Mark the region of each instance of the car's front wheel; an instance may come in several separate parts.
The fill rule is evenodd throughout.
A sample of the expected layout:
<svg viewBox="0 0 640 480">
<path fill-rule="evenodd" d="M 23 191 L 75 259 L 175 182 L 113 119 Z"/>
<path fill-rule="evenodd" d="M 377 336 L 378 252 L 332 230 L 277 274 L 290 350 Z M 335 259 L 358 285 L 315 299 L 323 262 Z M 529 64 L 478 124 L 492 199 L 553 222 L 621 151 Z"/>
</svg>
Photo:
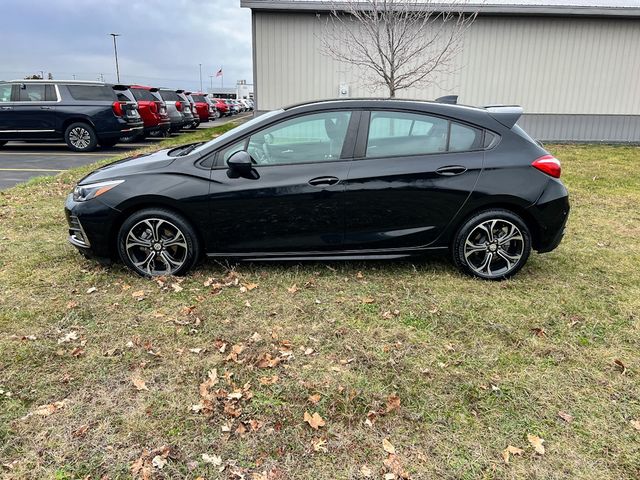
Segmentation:
<svg viewBox="0 0 640 480">
<path fill-rule="evenodd" d="M 531 236 L 526 224 L 521 217 L 510 211 L 502 209 L 492 209 L 478 213 L 466 221 L 458 231 L 454 239 L 452 250 L 454 264 L 467 274 L 489 280 L 500 280 L 508 278 L 517 273 L 525 264 L 530 254 L 531 248 Z"/>
<path fill-rule="evenodd" d="M 79 152 L 87 152 L 95 150 L 98 143 L 98 139 L 93 127 L 86 123 L 76 122 L 69 125 L 65 131 L 64 139 L 67 145 L 71 150 Z"/>
<path fill-rule="evenodd" d="M 197 262 L 200 256 L 200 245 L 195 231 L 186 219 L 177 213 L 161 208 L 154 209 L 144 209 L 133 214 L 125 220 L 119 231 L 117 240 L 119 255 L 123 262 L 141 276 L 182 275 L 188 272 Z"/>
</svg>

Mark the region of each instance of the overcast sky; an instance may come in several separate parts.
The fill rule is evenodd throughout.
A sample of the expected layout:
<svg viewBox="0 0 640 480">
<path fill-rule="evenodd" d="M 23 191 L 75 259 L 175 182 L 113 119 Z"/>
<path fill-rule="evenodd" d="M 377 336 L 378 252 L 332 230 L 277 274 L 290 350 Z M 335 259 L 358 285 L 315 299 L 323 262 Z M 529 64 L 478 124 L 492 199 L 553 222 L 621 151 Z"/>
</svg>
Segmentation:
<svg viewBox="0 0 640 480">
<path fill-rule="evenodd" d="M 165 86 L 194 90 L 199 88 L 199 63 L 202 63 L 204 88 L 210 85 L 210 77 L 223 67 L 225 87 L 232 87 L 240 78 L 252 83 L 251 36 L 251 19 L 249 10 L 240 8 L 238 0 L 1 0 L 0 55 L 0 79 L 7 80 L 45 71 L 51 72 L 56 79 L 70 79 L 75 74 L 77 79 L 94 80 L 102 73 L 106 81 L 115 82 L 116 78 L 112 37 L 108 33 L 118 33 L 118 53 L 122 83 L 144 83 L 154 86 Z M 220 77 L 213 80 L 216 87 L 220 86 Z"/>
</svg>

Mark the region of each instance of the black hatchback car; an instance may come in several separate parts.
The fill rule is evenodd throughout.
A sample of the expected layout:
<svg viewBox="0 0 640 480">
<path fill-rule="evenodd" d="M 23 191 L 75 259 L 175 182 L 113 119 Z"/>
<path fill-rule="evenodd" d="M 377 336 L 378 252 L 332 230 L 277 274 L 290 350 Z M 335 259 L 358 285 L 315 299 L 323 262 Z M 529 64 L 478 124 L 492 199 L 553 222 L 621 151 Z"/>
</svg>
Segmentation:
<svg viewBox="0 0 640 480">
<path fill-rule="evenodd" d="M 525 263 L 532 249 L 547 253 L 561 242 L 569 210 L 568 193 L 560 179 L 560 163 L 515 124 L 523 110 L 518 107 L 476 108 L 432 102 L 392 100 L 338 100 L 305 104 L 267 113 L 207 143 L 188 145 L 128 159 L 99 169 L 82 179 L 65 203 L 71 243 L 88 256 L 118 258 L 140 275 L 184 274 L 203 256 L 252 260 L 316 260 L 397 258 L 434 252 L 449 252 L 455 264 L 469 274 L 486 279 L 504 279 L 516 273 Z"/>
<path fill-rule="evenodd" d="M 143 125 L 135 100 L 120 100 L 117 95 L 118 91 L 125 94 L 127 86 L 113 86 L 98 82 L 39 80 L 18 80 L 7 82 L 0 82 L 0 147 L 8 141 L 16 141 L 64 140 L 71 150 L 82 152 L 93 151 L 99 144 L 103 147 L 110 147 L 116 144 L 121 136 L 143 131 Z"/>
</svg>

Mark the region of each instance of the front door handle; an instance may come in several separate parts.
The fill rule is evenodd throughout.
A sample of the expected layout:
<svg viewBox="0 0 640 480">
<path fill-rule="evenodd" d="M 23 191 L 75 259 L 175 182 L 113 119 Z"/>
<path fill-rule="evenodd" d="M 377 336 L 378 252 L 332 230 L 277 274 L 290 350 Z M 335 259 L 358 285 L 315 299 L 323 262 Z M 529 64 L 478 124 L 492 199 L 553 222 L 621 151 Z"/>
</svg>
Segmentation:
<svg viewBox="0 0 640 480">
<path fill-rule="evenodd" d="M 0 106 L 0 110 L 12 110 L 13 107 L 9 106 L 2 106 L 1 108 Z"/>
<path fill-rule="evenodd" d="M 466 172 L 467 168 L 463 166 L 457 165 L 451 166 L 446 166 L 438 168 L 436 171 L 437 174 L 445 176 L 453 176 L 462 174 Z"/>
<path fill-rule="evenodd" d="M 48 106 L 41 106 L 40 108 L 43 110 L 52 110 L 52 107 Z"/>
<path fill-rule="evenodd" d="M 323 177 L 319 177 L 309 180 L 309 184 L 313 186 L 329 186 L 337 184 L 340 180 L 336 177 L 329 176 L 325 176 Z"/>
</svg>

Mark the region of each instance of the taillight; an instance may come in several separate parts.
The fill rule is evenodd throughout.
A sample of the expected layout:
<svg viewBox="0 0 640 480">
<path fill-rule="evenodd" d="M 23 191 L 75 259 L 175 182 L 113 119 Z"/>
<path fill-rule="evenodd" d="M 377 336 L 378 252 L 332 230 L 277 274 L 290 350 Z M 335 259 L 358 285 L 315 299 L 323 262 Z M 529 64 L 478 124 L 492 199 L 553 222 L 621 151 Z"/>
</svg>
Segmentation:
<svg viewBox="0 0 640 480">
<path fill-rule="evenodd" d="M 178 111 L 182 111 L 183 107 L 182 103 L 180 101 L 176 101 L 175 104 L 176 108 Z"/>
<path fill-rule="evenodd" d="M 559 160 L 551 155 L 545 155 L 540 157 L 533 162 L 532 166 L 546 174 L 547 174 L 555 178 L 560 178 L 561 174 L 561 165 Z"/>
<path fill-rule="evenodd" d="M 113 111 L 116 116 L 120 117 L 124 115 L 123 104 L 124 103 L 120 102 L 116 101 L 117 102 L 113 102 L 112 107 Z"/>
</svg>

